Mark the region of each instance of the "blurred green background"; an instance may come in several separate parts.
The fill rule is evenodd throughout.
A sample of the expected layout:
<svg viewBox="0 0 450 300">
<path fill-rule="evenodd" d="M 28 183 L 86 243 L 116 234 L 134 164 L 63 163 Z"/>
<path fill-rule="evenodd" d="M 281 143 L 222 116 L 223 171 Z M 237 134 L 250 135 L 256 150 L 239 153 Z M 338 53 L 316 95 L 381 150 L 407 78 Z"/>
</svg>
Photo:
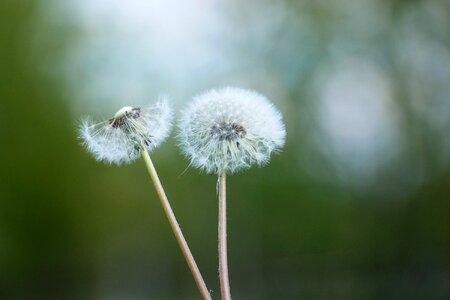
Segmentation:
<svg viewBox="0 0 450 300">
<path fill-rule="evenodd" d="M 142 161 L 119 167 L 98 163 L 80 146 L 75 127 L 84 115 L 106 118 L 125 105 L 140 105 L 151 102 L 159 93 L 169 94 L 178 110 L 193 96 L 206 88 L 234 85 L 258 90 L 273 100 L 286 119 L 288 138 L 283 152 L 273 157 L 269 165 L 229 177 L 229 259 L 232 291 L 235 299 L 450 299 L 450 2 L 445 0 L 242 1 L 46 0 L 0 0 L 0 128 L 0 299 L 198 299 L 197 290 L 164 215 Z M 216 259 L 216 179 L 192 169 L 179 176 L 188 164 L 179 152 L 173 137 L 152 155 L 174 209 L 214 298 L 219 299 Z"/>
</svg>

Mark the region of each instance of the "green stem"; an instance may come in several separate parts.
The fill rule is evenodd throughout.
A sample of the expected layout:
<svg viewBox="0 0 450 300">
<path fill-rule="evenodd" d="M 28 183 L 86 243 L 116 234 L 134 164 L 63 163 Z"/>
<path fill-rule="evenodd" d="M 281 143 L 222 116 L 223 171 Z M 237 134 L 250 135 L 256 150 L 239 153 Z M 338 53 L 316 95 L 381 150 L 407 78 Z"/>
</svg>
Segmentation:
<svg viewBox="0 0 450 300">
<path fill-rule="evenodd" d="M 227 246 L 227 233 L 226 210 L 226 172 L 223 172 L 219 177 L 219 191 L 218 196 L 219 200 L 218 209 L 219 213 L 218 220 L 218 245 L 219 267 L 219 277 L 220 281 L 221 295 L 223 300 L 231 300 L 231 296 L 229 280 L 228 271 Z"/>
<path fill-rule="evenodd" d="M 150 157 L 148 152 L 143 148 L 141 152 L 148 171 L 151 177 L 167 218 L 182 252 L 191 271 L 193 276 L 201 295 L 203 300 L 211 300 L 211 297 L 204 281 L 198 268 L 193 256 L 185 239 L 168 200 L 161 183 L 155 168 Z"/>
</svg>

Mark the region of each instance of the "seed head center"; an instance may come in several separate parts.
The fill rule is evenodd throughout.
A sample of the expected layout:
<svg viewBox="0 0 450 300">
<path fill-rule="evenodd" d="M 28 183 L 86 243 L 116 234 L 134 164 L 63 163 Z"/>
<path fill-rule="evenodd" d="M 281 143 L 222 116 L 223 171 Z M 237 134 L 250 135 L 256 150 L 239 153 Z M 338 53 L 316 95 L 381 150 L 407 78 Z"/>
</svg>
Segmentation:
<svg viewBox="0 0 450 300">
<path fill-rule="evenodd" d="M 129 106 L 125 106 L 118 111 L 117 112 L 109 121 L 112 127 L 117 128 L 122 128 L 126 123 L 128 119 L 133 118 L 131 119 L 136 119 L 140 117 L 141 109 L 142 108 L 134 108 Z"/>
<path fill-rule="evenodd" d="M 235 123 L 227 122 L 221 122 L 223 123 L 216 124 L 212 126 L 211 130 L 211 134 L 216 138 L 221 141 L 225 140 L 230 141 L 235 140 L 239 138 L 245 137 L 246 133 L 247 133 L 244 127 L 241 125 Z"/>
</svg>

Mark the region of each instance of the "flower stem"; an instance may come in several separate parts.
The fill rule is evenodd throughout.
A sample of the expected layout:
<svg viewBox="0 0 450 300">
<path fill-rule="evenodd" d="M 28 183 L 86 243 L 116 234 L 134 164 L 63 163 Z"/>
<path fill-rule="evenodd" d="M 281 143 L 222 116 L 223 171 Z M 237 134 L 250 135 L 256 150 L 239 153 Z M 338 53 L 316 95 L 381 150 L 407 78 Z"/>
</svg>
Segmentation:
<svg viewBox="0 0 450 300">
<path fill-rule="evenodd" d="M 219 191 L 218 196 L 219 200 L 218 209 L 219 214 L 218 219 L 218 245 L 219 267 L 219 277 L 220 281 L 221 295 L 223 300 L 231 300 L 231 296 L 228 272 L 227 245 L 227 237 L 226 214 L 226 172 L 223 172 L 219 177 Z"/>
<path fill-rule="evenodd" d="M 193 256 L 185 239 L 168 200 L 151 159 L 148 152 L 143 148 L 141 152 L 148 171 L 152 179 L 155 188 L 157 192 L 164 210 L 178 243 L 190 269 L 201 295 L 203 300 L 211 300 L 211 297 L 204 281 L 198 268 Z"/>
</svg>

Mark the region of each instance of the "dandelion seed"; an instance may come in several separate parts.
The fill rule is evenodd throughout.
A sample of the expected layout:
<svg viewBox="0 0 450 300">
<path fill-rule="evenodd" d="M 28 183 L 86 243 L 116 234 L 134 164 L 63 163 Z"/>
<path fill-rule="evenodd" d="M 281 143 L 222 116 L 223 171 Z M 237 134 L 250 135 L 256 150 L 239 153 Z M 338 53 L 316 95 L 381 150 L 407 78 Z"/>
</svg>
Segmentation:
<svg viewBox="0 0 450 300">
<path fill-rule="evenodd" d="M 94 123 L 88 119 L 83 121 L 79 131 L 82 140 L 88 151 L 92 153 L 97 160 L 116 164 L 132 162 L 139 157 L 142 148 L 150 152 L 160 145 L 167 137 L 171 128 L 172 112 L 166 100 L 162 99 L 155 104 L 151 106 L 141 108 L 127 106 L 122 108 L 111 118 L 99 123 Z"/>
<path fill-rule="evenodd" d="M 191 161 L 192 165 L 210 173 L 221 174 L 224 170 L 228 173 L 234 173 L 242 169 L 249 168 L 252 164 L 263 165 L 269 161 L 271 153 L 280 149 L 284 144 L 286 134 L 281 114 L 266 97 L 254 91 L 238 88 L 226 88 L 219 90 L 212 90 L 195 97 L 193 102 L 183 111 L 179 125 L 179 141 L 183 152 Z"/>
</svg>

